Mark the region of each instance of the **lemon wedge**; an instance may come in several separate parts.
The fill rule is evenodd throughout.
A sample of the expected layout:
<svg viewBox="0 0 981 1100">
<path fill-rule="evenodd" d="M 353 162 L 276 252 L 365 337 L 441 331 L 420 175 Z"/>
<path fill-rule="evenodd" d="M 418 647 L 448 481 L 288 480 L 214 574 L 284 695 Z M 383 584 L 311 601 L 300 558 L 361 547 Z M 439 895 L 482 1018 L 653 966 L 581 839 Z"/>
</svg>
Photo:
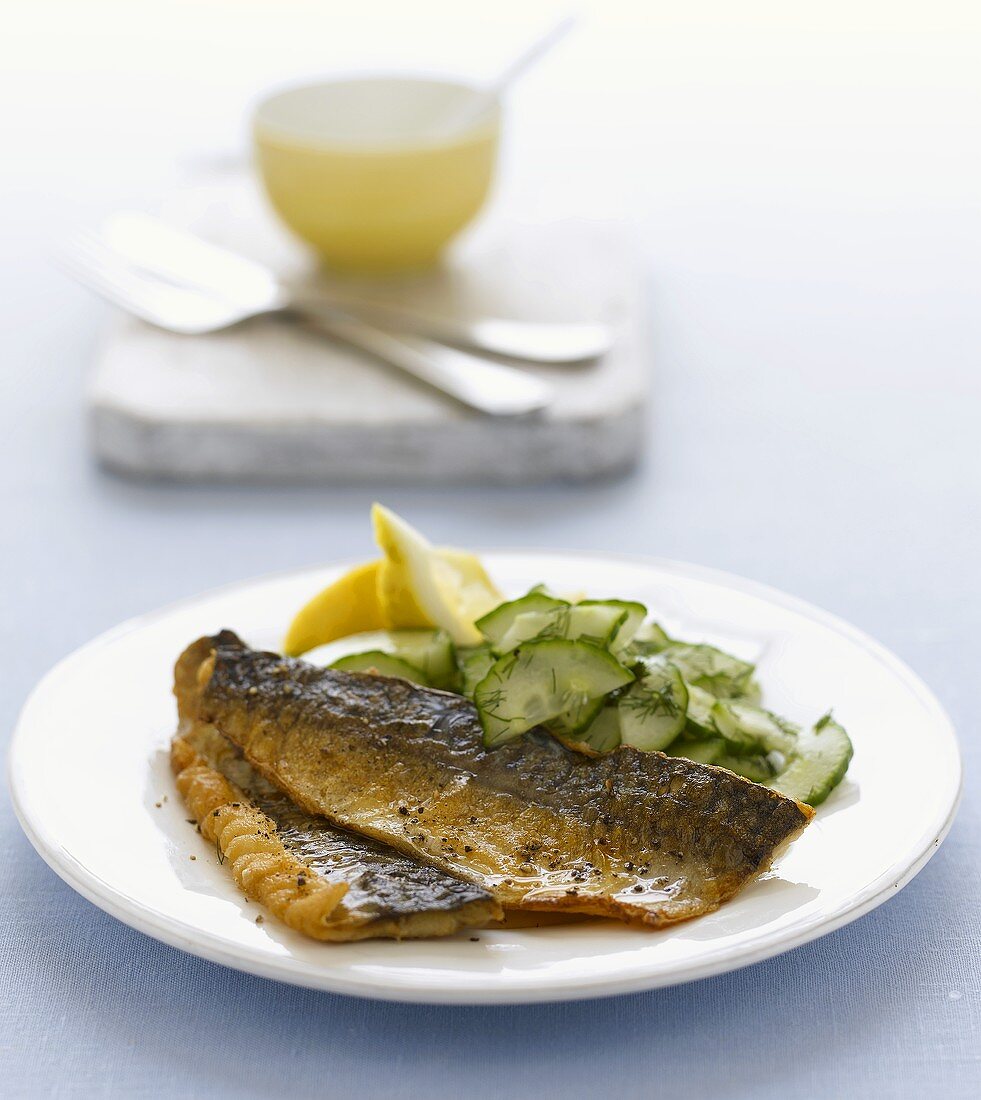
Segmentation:
<svg viewBox="0 0 981 1100">
<path fill-rule="evenodd" d="M 355 567 L 315 596 L 297 613 L 290 626 L 284 642 L 284 653 L 289 656 L 298 656 L 314 648 L 353 634 L 382 629 L 388 625 L 379 600 L 379 576 L 383 562 L 376 560 Z"/>
<path fill-rule="evenodd" d="M 419 532 L 395 513 L 376 503 L 371 510 L 376 541 L 384 554 L 378 575 L 378 598 L 386 625 L 393 628 L 430 627 L 444 629 L 458 646 L 479 645 L 483 639 L 473 622 L 501 602 L 502 598 L 476 556 L 465 551 L 436 548 Z"/>
</svg>

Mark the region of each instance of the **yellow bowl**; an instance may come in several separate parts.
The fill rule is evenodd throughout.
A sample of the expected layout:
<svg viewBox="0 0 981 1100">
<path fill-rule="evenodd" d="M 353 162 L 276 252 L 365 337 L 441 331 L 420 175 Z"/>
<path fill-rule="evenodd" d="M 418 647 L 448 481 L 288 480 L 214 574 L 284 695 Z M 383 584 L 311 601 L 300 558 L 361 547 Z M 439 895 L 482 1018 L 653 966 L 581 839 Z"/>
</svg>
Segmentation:
<svg viewBox="0 0 981 1100">
<path fill-rule="evenodd" d="M 254 116 L 254 136 L 259 170 L 270 201 L 284 222 L 334 268 L 353 271 L 384 272 L 431 266 L 448 243 L 481 209 L 492 181 L 500 127 L 500 110 L 496 104 L 477 123 L 444 137 L 439 123 L 462 111 L 478 90 L 459 83 L 413 78 L 362 78 L 301 86 L 270 96 L 259 105 Z"/>
</svg>

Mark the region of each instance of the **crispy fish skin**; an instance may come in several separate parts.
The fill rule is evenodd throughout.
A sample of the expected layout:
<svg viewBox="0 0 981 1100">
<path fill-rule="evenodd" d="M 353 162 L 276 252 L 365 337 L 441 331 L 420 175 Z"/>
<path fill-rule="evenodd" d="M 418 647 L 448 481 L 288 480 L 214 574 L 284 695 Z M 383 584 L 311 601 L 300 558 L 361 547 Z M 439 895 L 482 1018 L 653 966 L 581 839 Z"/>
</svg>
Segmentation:
<svg viewBox="0 0 981 1100">
<path fill-rule="evenodd" d="M 468 699 L 390 678 L 325 669 L 248 648 L 233 633 L 226 631 L 189 649 L 178 689 L 182 708 L 219 728 L 257 769 L 305 809 L 486 887 L 508 908 L 575 911 L 639 921 L 657 927 L 712 911 L 770 864 L 777 851 L 801 832 L 812 814 L 810 808 L 722 769 L 624 747 L 598 760 L 581 757 L 547 736 L 532 735 L 492 750 L 483 750 L 477 714 Z M 204 647 L 214 652 L 201 662 Z"/>
<path fill-rule="evenodd" d="M 206 839 L 214 843 L 222 863 L 227 863 L 233 878 L 247 896 L 261 902 L 287 925 L 313 938 L 330 939 L 325 931 L 347 888 L 345 882 L 327 882 L 295 857 L 276 836 L 273 824 L 251 805 L 181 737 L 177 735 L 172 742 L 171 758 L 178 789 Z"/>
<path fill-rule="evenodd" d="M 273 899 L 258 892 L 254 874 L 250 879 L 252 896 L 265 903 L 291 927 L 321 940 L 347 941 L 371 938 L 417 938 L 448 935 L 463 927 L 483 925 L 501 916 L 501 907 L 488 892 L 471 883 L 414 860 L 368 838 L 333 827 L 321 817 L 310 816 L 255 771 L 214 727 L 183 721 L 172 748 L 176 770 L 188 763 L 188 749 L 194 754 L 195 786 L 177 780 L 189 795 L 188 805 L 204 781 L 213 789 L 228 788 L 239 811 L 259 828 L 266 840 L 282 845 L 284 861 L 292 861 L 289 874 L 280 884 L 280 891 Z M 214 839 L 223 855 L 224 833 L 211 837 L 229 811 L 213 812 L 215 808 L 209 801 L 199 822 L 207 839 Z M 334 892 L 331 905 L 300 904 L 301 900 L 316 893 L 326 898 L 326 887 Z M 233 861 L 230 868 L 240 886 L 245 886 Z M 302 921 L 291 919 L 302 912 Z"/>
</svg>

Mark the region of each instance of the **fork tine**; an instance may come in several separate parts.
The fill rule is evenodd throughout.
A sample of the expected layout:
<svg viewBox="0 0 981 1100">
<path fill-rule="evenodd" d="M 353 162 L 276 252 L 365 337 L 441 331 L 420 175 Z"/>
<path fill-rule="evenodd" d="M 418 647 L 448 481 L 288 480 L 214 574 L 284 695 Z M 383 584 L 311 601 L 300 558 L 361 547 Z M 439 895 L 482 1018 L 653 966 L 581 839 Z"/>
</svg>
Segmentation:
<svg viewBox="0 0 981 1100">
<path fill-rule="evenodd" d="M 93 233 L 84 231 L 77 234 L 74 243 L 76 253 L 82 261 L 99 270 L 109 279 L 123 289 L 137 297 L 149 302 L 154 297 L 159 298 L 169 289 L 170 284 L 148 273 L 138 271 L 131 267 L 126 259 L 118 254 L 104 241 Z"/>
<path fill-rule="evenodd" d="M 63 268 L 78 281 L 111 302 L 155 324 L 161 324 L 161 316 L 154 304 L 152 291 L 141 290 L 136 281 L 127 277 L 127 273 L 118 265 L 111 265 L 93 253 L 88 254 L 85 248 L 73 242 L 72 246 L 64 251 L 59 259 Z"/>
<path fill-rule="evenodd" d="M 226 306 L 198 291 L 178 287 L 151 273 L 136 270 L 104 240 L 96 234 L 83 231 L 74 235 L 62 254 L 61 263 L 68 273 L 103 297 L 154 325 L 168 330 L 185 334 L 200 334 L 226 327 L 240 318 L 228 314 Z"/>
<path fill-rule="evenodd" d="M 57 258 L 59 264 L 66 272 L 89 288 L 129 306 L 134 301 L 124 281 L 116 277 L 110 277 L 106 268 L 101 262 L 97 262 L 87 255 L 73 243 L 69 247 L 63 249 Z"/>
</svg>

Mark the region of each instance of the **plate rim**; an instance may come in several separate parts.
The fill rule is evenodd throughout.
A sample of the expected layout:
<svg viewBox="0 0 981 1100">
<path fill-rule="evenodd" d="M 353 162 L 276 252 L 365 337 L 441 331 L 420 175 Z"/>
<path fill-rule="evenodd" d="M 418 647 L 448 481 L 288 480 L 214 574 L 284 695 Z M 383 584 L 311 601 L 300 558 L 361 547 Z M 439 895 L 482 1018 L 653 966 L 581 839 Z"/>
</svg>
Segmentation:
<svg viewBox="0 0 981 1100">
<path fill-rule="evenodd" d="M 393 987 L 390 975 L 350 978 L 341 971 L 311 971 L 290 956 L 270 957 L 255 949 L 229 945 L 220 934 L 192 928 L 177 918 L 167 916 L 114 888 L 81 864 L 46 833 L 38 815 L 23 804 L 18 787 L 18 775 L 25 720 L 34 701 L 65 665 L 178 611 L 208 599 L 271 582 L 359 564 L 362 559 L 347 558 L 281 570 L 228 582 L 129 618 L 90 639 L 58 660 L 35 684 L 19 710 L 7 755 L 7 784 L 15 815 L 27 838 L 46 864 L 70 887 L 100 909 L 138 931 L 195 956 L 242 972 L 311 989 L 392 1002 L 457 1005 L 542 1003 L 588 999 L 653 990 L 734 971 L 775 956 L 827 935 L 878 907 L 913 880 L 939 848 L 953 824 L 963 793 L 963 760 L 954 724 L 936 695 L 908 664 L 858 627 L 812 603 L 761 582 L 709 566 L 644 555 L 592 550 L 509 549 L 476 549 L 479 555 L 508 557 L 581 558 L 628 564 L 724 585 L 793 611 L 850 639 L 891 670 L 919 699 L 948 737 L 957 774 L 954 794 L 918 847 L 893 864 L 834 911 L 817 914 L 786 930 L 780 936 L 741 946 L 733 958 L 724 949 L 702 962 L 683 961 L 658 973 L 645 972 L 611 977 L 574 977 L 547 987 L 505 985 L 457 989 L 447 985 Z"/>
</svg>

